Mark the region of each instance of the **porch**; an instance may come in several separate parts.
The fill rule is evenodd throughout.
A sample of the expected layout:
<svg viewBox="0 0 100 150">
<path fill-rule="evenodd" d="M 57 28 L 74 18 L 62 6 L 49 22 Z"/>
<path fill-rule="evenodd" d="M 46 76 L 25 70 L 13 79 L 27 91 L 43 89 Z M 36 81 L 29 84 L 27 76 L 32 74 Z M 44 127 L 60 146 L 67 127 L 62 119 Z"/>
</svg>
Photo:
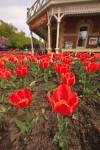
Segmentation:
<svg viewBox="0 0 100 150">
<path fill-rule="evenodd" d="M 62 52 L 67 51 L 65 52 L 69 51 L 67 52 L 72 52 L 77 53 L 78 52 L 82 52 L 95 53 L 100 53 L 100 48 L 92 48 L 94 49 L 86 48 L 82 49 L 77 48 L 73 49 L 66 49 L 68 50 L 62 49 Z"/>
<path fill-rule="evenodd" d="M 46 45 L 46 49 L 50 52 L 54 49 L 57 53 L 60 49 L 68 49 L 70 48 L 65 46 L 65 41 L 68 45 L 68 42 L 70 43 L 69 45 L 72 45 L 71 49 L 88 49 L 86 48 L 97 49 L 97 51 L 98 51 L 100 43 L 100 20 L 99 22 L 100 14 L 100 2 L 97 0 L 95 2 L 91 0 L 84 0 L 86 1 L 81 0 L 73 1 L 75 0 L 67 1 L 62 0 L 64 1 L 54 0 L 56 1 L 48 0 L 38 0 L 32 7 L 28 12 L 28 20 L 27 22 L 30 28 L 31 32 L 34 32 L 42 37 L 45 41 Z M 79 42 L 80 37 L 79 36 L 82 32 L 85 33 L 85 38 L 83 41 Z M 64 26 L 65 22 L 69 25 L 68 29 L 67 27 Z M 95 24 L 95 19 L 90 19 L 93 18 L 91 17 L 96 18 L 96 22 Z M 65 27 L 68 30 L 66 31 L 65 32 Z M 30 14 L 31 10 L 32 12 L 30 17 Z M 76 19 L 80 17 L 80 20 Z M 43 4 L 40 2 L 43 1 Z M 72 21 L 70 18 L 73 18 Z M 69 22 L 67 19 L 69 18 Z M 77 21 L 77 25 L 75 24 Z M 94 45 L 93 43 L 94 40 Z"/>
</svg>

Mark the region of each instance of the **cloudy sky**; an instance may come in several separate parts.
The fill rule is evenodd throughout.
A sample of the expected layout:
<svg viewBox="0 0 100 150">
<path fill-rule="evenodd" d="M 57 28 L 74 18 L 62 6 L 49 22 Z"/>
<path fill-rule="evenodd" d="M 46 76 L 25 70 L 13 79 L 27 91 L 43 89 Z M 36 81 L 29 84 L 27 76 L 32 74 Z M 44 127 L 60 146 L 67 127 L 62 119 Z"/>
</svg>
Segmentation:
<svg viewBox="0 0 100 150">
<path fill-rule="evenodd" d="M 27 25 L 26 22 L 27 17 L 26 16 L 26 8 L 31 6 L 34 2 L 36 0 L 0 0 L 0 20 L 2 20 L 6 22 L 10 23 L 17 27 L 18 29 L 23 31 L 25 32 L 28 37 L 29 35 L 29 30 Z"/>
</svg>

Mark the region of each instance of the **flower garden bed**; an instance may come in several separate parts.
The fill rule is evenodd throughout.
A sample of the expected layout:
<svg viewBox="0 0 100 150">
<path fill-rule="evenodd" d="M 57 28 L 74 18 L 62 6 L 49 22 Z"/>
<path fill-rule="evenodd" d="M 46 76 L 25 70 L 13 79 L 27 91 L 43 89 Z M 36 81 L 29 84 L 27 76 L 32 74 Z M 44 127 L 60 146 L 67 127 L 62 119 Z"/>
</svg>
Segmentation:
<svg viewBox="0 0 100 150">
<path fill-rule="evenodd" d="M 99 150 L 100 140 L 99 142 L 100 134 L 99 118 L 100 104 L 100 62 L 100 53 L 87 54 L 89 53 L 76 53 L 78 54 L 70 53 L 57 54 L 41 55 L 42 56 L 35 54 L 35 55 L 11 52 L 0 53 L 0 150 L 35 150 L 77 150 Z"/>
</svg>

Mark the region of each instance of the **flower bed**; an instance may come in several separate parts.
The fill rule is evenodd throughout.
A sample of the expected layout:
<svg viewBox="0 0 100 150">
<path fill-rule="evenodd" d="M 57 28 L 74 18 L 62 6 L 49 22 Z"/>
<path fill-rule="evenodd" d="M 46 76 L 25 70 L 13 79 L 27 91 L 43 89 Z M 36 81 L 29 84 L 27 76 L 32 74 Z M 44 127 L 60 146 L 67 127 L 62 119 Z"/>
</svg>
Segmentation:
<svg viewBox="0 0 100 150">
<path fill-rule="evenodd" d="M 26 53 L 19 54 L 14 52 L 8 52 L 6 53 L 1 53 L 0 56 L 0 130 L 1 134 L 0 139 L 0 147 L 4 150 L 6 149 L 6 145 L 8 144 L 9 149 L 19 149 L 19 150 L 24 148 L 32 150 L 35 149 L 39 150 L 41 149 L 46 150 L 47 148 L 51 150 L 62 149 L 62 150 L 73 149 L 81 150 L 84 146 L 84 149 L 99 149 L 99 105 L 98 107 L 100 96 L 99 90 L 100 88 L 100 54 L 98 53 L 88 54 L 90 53 L 79 53 L 75 54 L 66 52 L 61 54 L 54 54 L 42 55 L 34 54 L 34 55 Z"/>
</svg>

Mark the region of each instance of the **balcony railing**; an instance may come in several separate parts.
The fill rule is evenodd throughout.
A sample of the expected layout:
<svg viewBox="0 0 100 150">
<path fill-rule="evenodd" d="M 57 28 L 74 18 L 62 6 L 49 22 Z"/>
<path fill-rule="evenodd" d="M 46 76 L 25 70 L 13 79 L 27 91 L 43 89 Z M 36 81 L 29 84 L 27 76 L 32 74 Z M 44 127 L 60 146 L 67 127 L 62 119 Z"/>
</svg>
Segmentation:
<svg viewBox="0 0 100 150">
<path fill-rule="evenodd" d="M 94 2 L 94 1 L 94 0 L 40 0 L 36 0 L 34 4 L 33 4 L 31 8 L 28 9 L 27 15 L 27 19 L 28 23 L 31 19 L 36 18 L 34 17 L 40 13 L 38 12 L 40 12 L 50 5 L 66 3 L 71 3 L 75 2 L 73 3 L 86 2 Z M 95 0 L 95 1 L 98 1 L 100 0 Z"/>
<path fill-rule="evenodd" d="M 27 15 L 28 20 L 33 16 L 47 4 L 50 0 L 36 0 L 36 1 L 30 9 L 28 10 Z"/>
</svg>

